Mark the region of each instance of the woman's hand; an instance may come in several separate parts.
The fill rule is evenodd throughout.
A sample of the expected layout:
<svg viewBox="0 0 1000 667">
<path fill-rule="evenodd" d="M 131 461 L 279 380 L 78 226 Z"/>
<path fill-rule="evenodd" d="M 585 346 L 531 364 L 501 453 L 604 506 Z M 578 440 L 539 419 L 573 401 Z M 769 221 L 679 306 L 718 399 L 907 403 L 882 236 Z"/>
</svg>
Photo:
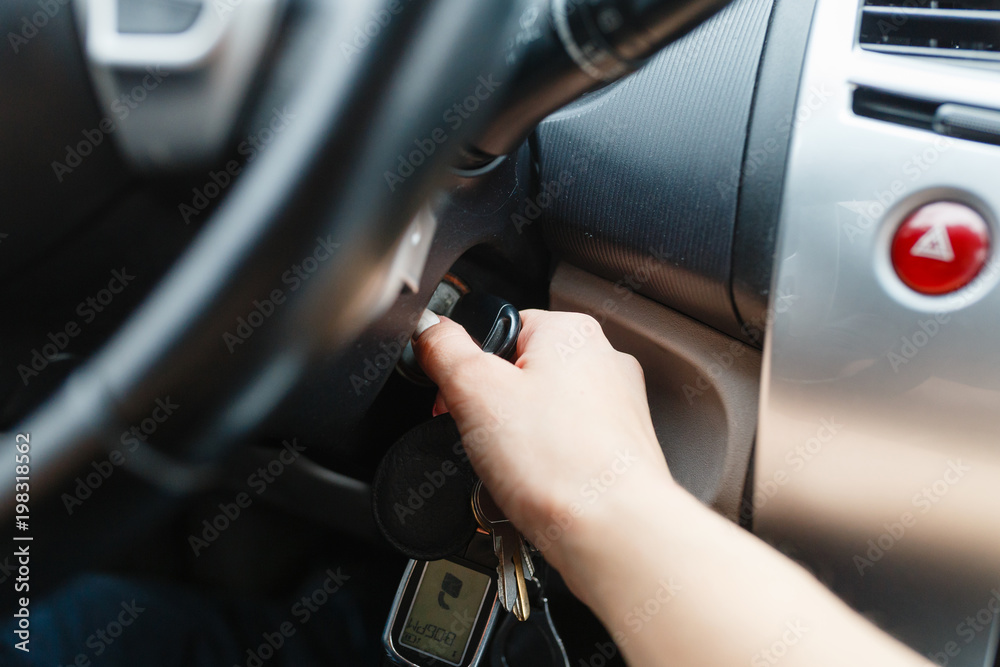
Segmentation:
<svg viewBox="0 0 1000 667">
<path fill-rule="evenodd" d="M 514 364 L 482 351 L 461 326 L 449 320 L 424 319 L 415 342 L 416 354 L 427 375 L 441 388 L 436 412 L 450 411 L 456 421 L 472 463 L 499 505 L 530 540 L 549 554 L 547 547 L 557 545 L 559 537 L 602 512 L 604 497 L 637 492 L 643 484 L 673 485 L 651 422 L 642 369 L 634 357 L 615 351 L 592 316 L 530 310 L 522 312 L 523 323 Z"/>
</svg>

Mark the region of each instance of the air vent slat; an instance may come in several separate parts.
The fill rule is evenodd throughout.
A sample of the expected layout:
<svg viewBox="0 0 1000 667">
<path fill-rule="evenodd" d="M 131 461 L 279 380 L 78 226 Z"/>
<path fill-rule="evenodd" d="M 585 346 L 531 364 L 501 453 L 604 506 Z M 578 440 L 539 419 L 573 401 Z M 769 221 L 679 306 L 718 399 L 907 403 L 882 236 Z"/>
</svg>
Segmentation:
<svg viewBox="0 0 1000 667">
<path fill-rule="evenodd" d="M 884 52 L 992 60 L 1000 60 L 1000 4 L 996 1 L 970 0 L 949 2 L 939 1 L 912 2 L 892 4 L 886 0 L 868 0 L 863 10 L 859 41 L 862 48 Z"/>
<path fill-rule="evenodd" d="M 865 3 L 865 7 L 893 7 L 919 10 L 926 9 L 987 10 L 1000 10 L 1000 3 L 996 0 L 938 0 L 934 2 L 927 0 L 920 2 L 916 0 L 869 0 Z"/>
</svg>

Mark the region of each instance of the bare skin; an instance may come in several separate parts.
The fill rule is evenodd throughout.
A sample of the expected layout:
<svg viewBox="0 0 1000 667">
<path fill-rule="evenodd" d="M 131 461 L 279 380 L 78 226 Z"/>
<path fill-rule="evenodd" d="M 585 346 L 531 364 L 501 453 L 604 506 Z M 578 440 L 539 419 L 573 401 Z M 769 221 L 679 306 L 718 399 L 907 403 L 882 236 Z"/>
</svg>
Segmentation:
<svg viewBox="0 0 1000 667">
<path fill-rule="evenodd" d="M 614 350 L 593 318 L 577 314 L 524 311 L 515 365 L 482 352 L 457 323 L 422 320 L 414 346 L 423 368 L 440 389 L 436 411 L 450 411 L 458 425 L 473 465 L 505 513 L 543 552 L 547 561 L 563 575 L 574 594 L 590 607 L 614 637 L 629 665 L 781 665 L 811 667 L 841 665 L 926 666 L 930 663 L 862 618 L 800 567 L 757 538 L 710 511 L 673 481 L 653 430 L 641 367 L 633 357 Z"/>
</svg>

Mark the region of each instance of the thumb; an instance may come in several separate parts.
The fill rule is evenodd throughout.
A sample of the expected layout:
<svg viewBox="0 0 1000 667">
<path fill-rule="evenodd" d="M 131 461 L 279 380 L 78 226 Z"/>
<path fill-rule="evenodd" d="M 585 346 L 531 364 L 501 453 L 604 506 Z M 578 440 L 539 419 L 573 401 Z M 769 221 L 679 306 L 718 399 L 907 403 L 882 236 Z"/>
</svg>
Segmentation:
<svg viewBox="0 0 1000 667">
<path fill-rule="evenodd" d="M 464 395 L 471 392 L 476 384 L 486 382 L 498 373 L 513 371 L 514 367 L 508 362 L 482 351 L 461 325 L 447 318 L 440 318 L 437 323 L 426 310 L 414 335 L 413 347 L 420 365 L 429 378 L 439 387 L 446 399 L 455 394 Z"/>
</svg>

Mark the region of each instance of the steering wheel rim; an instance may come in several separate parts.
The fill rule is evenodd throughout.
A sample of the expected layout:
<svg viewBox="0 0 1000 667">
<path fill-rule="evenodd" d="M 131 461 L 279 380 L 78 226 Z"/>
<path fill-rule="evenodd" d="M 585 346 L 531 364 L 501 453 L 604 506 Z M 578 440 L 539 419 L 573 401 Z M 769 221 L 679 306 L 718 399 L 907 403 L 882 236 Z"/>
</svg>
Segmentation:
<svg viewBox="0 0 1000 667">
<path fill-rule="evenodd" d="M 480 75 L 502 71 L 502 40 L 517 3 L 428 0 L 408 4 L 359 55 L 346 59 L 339 46 L 383 4 L 378 0 L 358 0 L 333 7 L 321 2 L 310 8 L 330 33 L 306 68 L 289 105 L 297 120 L 247 169 L 197 238 L 155 290 L 110 341 L 14 430 L 31 436 L 31 508 L 35 541 L 33 584 L 40 588 L 84 566 L 106 544 L 121 545 L 182 493 L 211 479 L 211 465 L 269 412 L 291 387 L 313 354 L 339 350 L 374 316 L 398 240 L 467 138 L 488 119 L 492 99 L 460 128 L 449 128 L 446 142 L 390 191 L 382 174 L 395 169 L 398 154 L 439 127 L 448 103 L 468 95 Z M 118 435 L 143 419 L 157 400 L 166 398 L 182 406 L 157 434 L 157 442 L 179 443 L 169 451 L 144 444 L 126 464 L 114 488 L 103 489 L 80 508 L 61 501 L 77 476 L 118 443 Z M 289 291 L 273 317 L 228 354 L 224 337 L 254 304 L 281 286 L 280 275 L 319 243 L 330 256 L 300 290 Z M 15 508 L 13 433 L 0 466 L 0 514 L 10 527 Z M 108 511 L 116 511 L 117 521 L 107 522 Z"/>
</svg>

